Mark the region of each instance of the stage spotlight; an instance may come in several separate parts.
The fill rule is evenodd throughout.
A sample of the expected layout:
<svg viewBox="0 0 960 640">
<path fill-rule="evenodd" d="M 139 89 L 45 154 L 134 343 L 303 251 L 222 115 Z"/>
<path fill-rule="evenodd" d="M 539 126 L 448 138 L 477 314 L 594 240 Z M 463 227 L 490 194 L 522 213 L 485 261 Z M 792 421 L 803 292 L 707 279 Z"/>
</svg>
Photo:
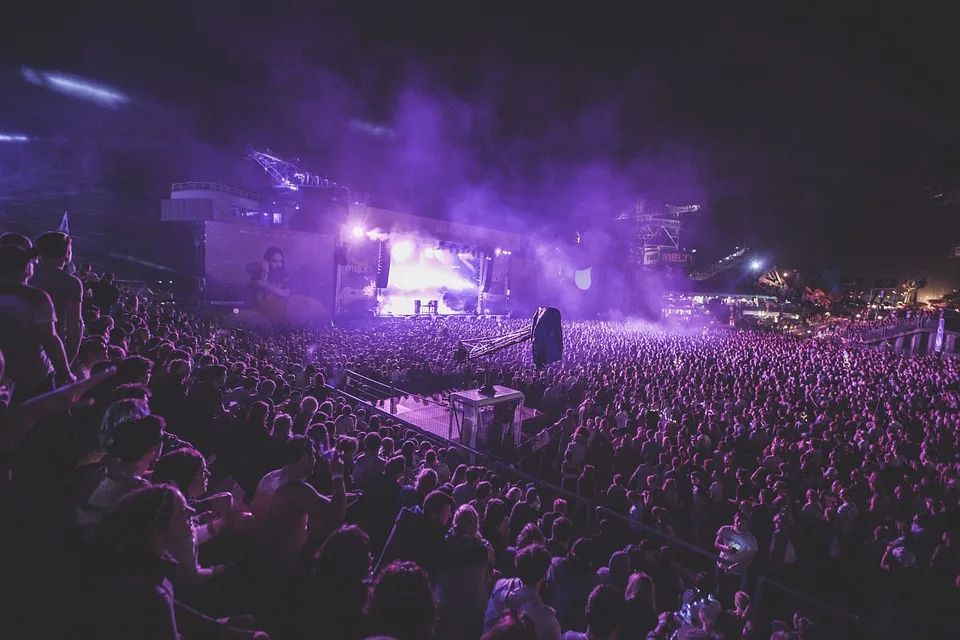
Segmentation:
<svg viewBox="0 0 960 640">
<path fill-rule="evenodd" d="M 762 264 L 759 260 L 755 260 L 750 263 L 750 268 L 755 271 L 760 269 L 762 265 Z"/>
<path fill-rule="evenodd" d="M 426 247 L 423 251 L 423 256 L 426 258 L 430 259 L 434 257 L 435 257 L 435 249 L 431 247 Z"/>
<path fill-rule="evenodd" d="M 352 229 L 352 234 L 354 238 L 360 239 L 365 235 L 365 231 L 362 227 L 358 226 L 354 226 Z"/>
<path fill-rule="evenodd" d="M 392 257 L 399 262 L 403 262 L 409 260 L 412 256 L 414 252 L 414 248 L 413 243 L 407 240 L 400 240 L 393 245 L 392 252 Z"/>
<path fill-rule="evenodd" d="M 495 255 L 499 256 L 501 254 L 501 250 L 500 248 L 496 248 L 495 251 Z"/>
</svg>

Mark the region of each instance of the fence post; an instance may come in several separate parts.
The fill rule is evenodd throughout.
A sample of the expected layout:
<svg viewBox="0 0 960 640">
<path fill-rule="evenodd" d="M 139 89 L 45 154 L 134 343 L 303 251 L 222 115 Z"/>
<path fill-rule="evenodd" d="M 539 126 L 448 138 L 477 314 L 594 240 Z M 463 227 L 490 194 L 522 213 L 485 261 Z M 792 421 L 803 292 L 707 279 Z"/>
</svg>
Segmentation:
<svg viewBox="0 0 960 640">
<path fill-rule="evenodd" d="M 763 589 L 763 585 L 765 578 L 761 576 L 757 579 L 753 598 L 752 607 L 753 611 L 759 612 Z"/>
</svg>

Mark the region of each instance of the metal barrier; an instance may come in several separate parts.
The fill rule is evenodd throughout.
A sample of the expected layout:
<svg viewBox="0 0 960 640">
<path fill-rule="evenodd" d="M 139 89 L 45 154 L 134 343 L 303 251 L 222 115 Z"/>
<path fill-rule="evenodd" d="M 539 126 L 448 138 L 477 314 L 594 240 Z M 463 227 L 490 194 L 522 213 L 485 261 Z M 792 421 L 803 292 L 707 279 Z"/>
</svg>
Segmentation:
<svg viewBox="0 0 960 640">
<path fill-rule="evenodd" d="M 344 383 L 345 387 L 357 392 L 349 395 L 372 406 L 378 403 L 381 407 L 383 402 L 389 400 L 390 406 L 389 414 L 395 418 L 397 398 L 400 394 L 397 388 L 367 377 L 347 369 L 344 373 Z"/>
<path fill-rule="evenodd" d="M 922 316 L 874 329 L 866 330 L 857 334 L 860 340 L 864 342 L 883 339 L 891 337 L 897 337 L 903 333 L 908 333 L 914 330 L 921 329 L 936 329 L 939 322 L 939 318 L 935 316 Z"/>
</svg>

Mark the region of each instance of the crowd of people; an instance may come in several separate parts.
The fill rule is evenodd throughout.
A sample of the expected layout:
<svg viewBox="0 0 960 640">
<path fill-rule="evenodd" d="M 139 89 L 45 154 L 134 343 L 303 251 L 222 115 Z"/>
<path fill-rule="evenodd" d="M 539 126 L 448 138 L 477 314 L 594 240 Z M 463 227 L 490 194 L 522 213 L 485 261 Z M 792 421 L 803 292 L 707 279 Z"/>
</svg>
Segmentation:
<svg viewBox="0 0 960 640">
<path fill-rule="evenodd" d="M 552 419 L 522 452 L 522 472 L 428 435 L 339 389 L 348 370 L 420 392 L 478 383 L 481 367 L 452 359 L 458 339 L 519 329 L 524 321 L 456 318 L 421 320 L 373 318 L 263 334 L 224 329 L 178 309 L 123 290 L 86 267 L 71 274 L 72 242 L 64 233 L 31 239 L 11 233 L 0 236 L 0 420 L 5 594 L 1 619 L 11 637 L 116 638 L 393 638 L 397 640 L 759 638 L 894 637 L 960 633 L 960 558 L 957 549 L 960 478 L 957 361 L 929 356 L 902 357 L 856 344 L 723 328 L 688 331 L 621 322 L 566 322 L 563 361 L 538 370 L 526 345 L 501 350 L 488 363 L 499 383 L 524 391 L 528 402 Z M 846 627 L 845 611 L 861 619 Z"/>
<path fill-rule="evenodd" d="M 862 341 L 895 336 L 899 331 L 917 328 L 929 328 L 933 322 L 937 321 L 940 315 L 940 309 L 907 309 L 897 308 L 883 312 L 869 313 L 865 311 L 852 317 L 837 317 L 829 318 L 817 329 L 817 333 L 823 336 L 830 336 Z"/>
</svg>

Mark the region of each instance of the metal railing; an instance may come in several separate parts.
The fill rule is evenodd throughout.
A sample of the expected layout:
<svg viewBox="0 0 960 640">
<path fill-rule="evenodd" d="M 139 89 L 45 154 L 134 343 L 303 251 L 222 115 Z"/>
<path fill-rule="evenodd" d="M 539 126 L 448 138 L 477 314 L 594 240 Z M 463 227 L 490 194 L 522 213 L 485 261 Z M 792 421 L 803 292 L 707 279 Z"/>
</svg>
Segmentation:
<svg viewBox="0 0 960 640">
<path fill-rule="evenodd" d="M 358 394 L 349 394 L 380 411 L 379 404 L 389 399 L 390 406 L 389 415 L 396 418 L 397 399 L 402 393 L 398 388 L 367 377 L 348 369 L 344 373 L 344 385 L 347 389 L 356 390 Z"/>
<path fill-rule="evenodd" d="M 867 330 L 857 334 L 861 341 L 865 342 L 884 339 L 894 337 L 917 330 L 926 329 L 935 329 L 939 323 L 939 318 L 935 316 L 926 316 L 928 317 L 913 318 L 874 329 Z"/>
<path fill-rule="evenodd" d="M 171 187 L 172 192 L 189 190 L 212 191 L 223 193 L 239 197 L 260 202 L 264 201 L 264 197 L 256 193 L 211 182 L 183 182 L 181 183 L 174 183 Z"/>
</svg>

